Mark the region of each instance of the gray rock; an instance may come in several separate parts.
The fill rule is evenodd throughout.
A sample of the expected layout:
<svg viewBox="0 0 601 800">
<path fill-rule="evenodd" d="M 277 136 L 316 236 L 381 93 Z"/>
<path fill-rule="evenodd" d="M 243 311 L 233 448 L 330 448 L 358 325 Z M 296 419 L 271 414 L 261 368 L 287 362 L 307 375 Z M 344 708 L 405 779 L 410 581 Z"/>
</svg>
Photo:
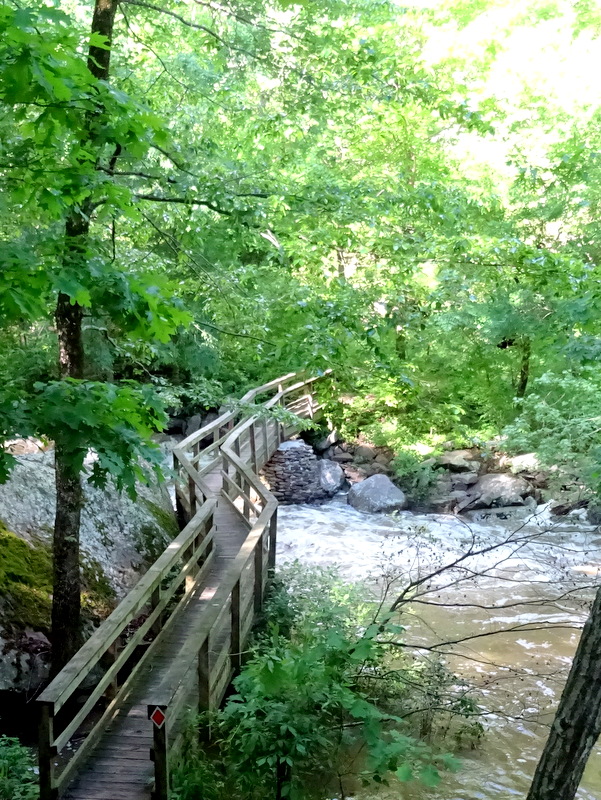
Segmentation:
<svg viewBox="0 0 601 800">
<path fill-rule="evenodd" d="M 311 452 L 311 448 L 302 441 L 303 440 L 297 439 L 299 440 L 289 440 L 284 442 L 279 445 L 278 450 L 281 452 L 293 451 L 294 450 Z"/>
<path fill-rule="evenodd" d="M 588 522 L 592 525 L 598 526 L 601 525 L 601 506 L 589 506 L 586 511 L 586 515 Z"/>
<path fill-rule="evenodd" d="M 349 463 L 353 461 L 353 456 L 349 453 L 340 451 L 342 452 L 337 452 L 331 457 L 334 461 L 342 463 Z"/>
<path fill-rule="evenodd" d="M 82 512 L 81 543 L 83 558 L 94 559 L 120 598 L 139 580 L 145 550 L 162 550 L 173 536 L 176 525 L 172 505 L 165 486 L 138 487 L 138 500 L 134 502 L 110 486 L 105 490 L 98 489 L 84 481 L 85 506 Z M 0 518 L 8 529 L 30 542 L 40 539 L 47 542 L 51 542 L 55 509 L 55 488 L 54 451 L 43 453 L 19 456 L 8 481 L 0 487 Z M 172 526 L 170 531 L 165 530 L 162 523 L 168 520 Z"/>
<path fill-rule="evenodd" d="M 375 462 L 363 463 L 361 464 L 362 468 L 365 472 L 368 477 L 377 474 L 385 474 L 389 472 L 389 468 L 381 464 L 374 461 Z"/>
<path fill-rule="evenodd" d="M 468 509 L 475 509 L 506 506 L 524 505 L 525 498 L 532 493 L 532 488 L 524 478 L 504 473 L 491 473 L 482 476 L 470 491 L 466 501 L 460 504 L 459 510 Z"/>
<path fill-rule="evenodd" d="M 517 474 L 525 472 L 535 472 L 539 471 L 540 465 L 539 459 L 535 453 L 528 453 L 512 457 L 508 459 L 508 464 L 512 473 Z"/>
<path fill-rule="evenodd" d="M 380 453 L 375 457 L 375 462 L 384 466 L 388 466 L 392 461 L 394 457 L 384 454 L 386 453 Z"/>
<path fill-rule="evenodd" d="M 195 414 L 187 420 L 184 430 L 184 435 L 187 437 L 196 432 L 201 428 L 202 424 L 202 414 Z"/>
<path fill-rule="evenodd" d="M 326 459 L 323 459 L 318 462 L 319 470 L 319 476 L 321 488 L 329 495 L 333 495 L 342 488 L 346 481 L 346 476 L 341 466 L 337 463 Z"/>
<path fill-rule="evenodd" d="M 323 452 L 327 450 L 338 442 L 340 437 L 339 437 L 338 433 L 335 428 L 325 437 L 319 440 L 314 446 L 314 450 L 319 453 Z"/>
<path fill-rule="evenodd" d="M 361 445 L 356 448 L 354 454 L 355 460 L 359 462 L 369 462 L 375 460 L 377 456 L 377 451 L 373 447 L 366 445 Z"/>
<path fill-rule="evenodd" d="M 465 473 L 461 473 L 453 474 L 451 477 L 451 485 L 453 489 L 457 489 L 463 487 L 467 487 L 473 485 L 477 483 L 479 479 L 478 473 Z"/>
<path fill-rule="evenodd" d="M 437 460 L 437 464 L 455 472 L 477 472 L 479 468 L 479 462 L 474 460 L 473 452 L 469 450 L 456 450 L 440 455 Z"/>
<path fill-rule="evenodd" d="M 349 491 L 348 498 L 349 504 L 358 510 L 366 512 L 377 513 L 381 512 L 385 513 L 406 508 L 408 503 L 405 494 L 384 475 L 374 475 L 361 482 L 353 485 Z"/>
</svg>

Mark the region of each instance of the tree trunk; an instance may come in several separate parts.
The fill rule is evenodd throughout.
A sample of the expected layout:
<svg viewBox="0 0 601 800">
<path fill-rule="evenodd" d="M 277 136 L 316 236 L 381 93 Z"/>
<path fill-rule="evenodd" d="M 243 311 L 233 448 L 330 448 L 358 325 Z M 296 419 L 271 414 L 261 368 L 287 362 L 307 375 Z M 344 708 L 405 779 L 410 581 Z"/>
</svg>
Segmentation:
<svg viewBox="0 0 601 800">
<path fill-rule="evenodd" d="M 81 591 L 79 552 L 81 510 L 83 503 L 82 476 L 70 464 L 66 443 L 57 437 L 55 456 L 56 472 L 56 509 L 53 546 L 52 667 L 53 674 L 57 673 L 78 649 L 80 643 Z M 59 366 L 61 378 L 83 379 L 85 364 L 82 327 L 83 309 L 62 292 L 58 297 L 55 318 L 58 341 Z M 65 222 L 65 245 L 63 264 L 71 269 L 81 267 L 82 272 L 87 255 L 90 207 L 72 209 Z M 91 33 L 101 35 L 111 43 L 117 0 L 96 0 Z M 87 66 L 98 80 L 108 79 L 111 50 L 90 45 Z M 94 146 L 93 118 L 97 112 L 88 115 L 86 144 Z"/>
<path fill-rule="evenodd" d="M 545 748 L 537 767 L 527 800 L 574 800 L 583 773 L 590 754 L 601 732 L 601 590 L 599 588 L 589 617 L 584 627 L 578 647 Z"/>
<path fill-rule="evenodd" d="M 520 372 L 516 392 L 516 396 L 519 398 L 523 398 L 525 394 L 529 378 L 530 361 L 531 351 L 531 340 L 525 336 L 521 343 L 521 359 Z"/>
</svg>

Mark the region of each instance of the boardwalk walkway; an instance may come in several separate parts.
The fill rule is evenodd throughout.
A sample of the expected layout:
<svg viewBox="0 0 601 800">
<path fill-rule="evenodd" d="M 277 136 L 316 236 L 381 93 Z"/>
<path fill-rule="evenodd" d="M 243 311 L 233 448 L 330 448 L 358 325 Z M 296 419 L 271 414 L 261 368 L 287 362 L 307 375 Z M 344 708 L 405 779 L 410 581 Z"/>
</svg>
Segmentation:
<svg viewBox="0 0 601 800">
<path fill-rule="evenodd" d="M 187 439 L 174 451 L 177 505 L 182 531 L 117 608 L 41 695 L 40 778 L 41 800 L 167 800 L 169 793 L 169 760 L 179 743 L 183 719 L 189 709 L 202 710 L 218 707 L 237 669 L 257 612 L 261 609 L 268 573 L 274 562 L 277 503 L 256 476 L 282 440 L 296 430 L 261 412 L 250 416 L 247 406 L 242 410 L 229 412 Z M 319 409 L 312 392 L 314 380 L 301 382 L 292 374 L 246 394 L 245 404 L 270 395 L 263 407 L 284 406 L 300 416 L 314 416 Z"/>
</svg>

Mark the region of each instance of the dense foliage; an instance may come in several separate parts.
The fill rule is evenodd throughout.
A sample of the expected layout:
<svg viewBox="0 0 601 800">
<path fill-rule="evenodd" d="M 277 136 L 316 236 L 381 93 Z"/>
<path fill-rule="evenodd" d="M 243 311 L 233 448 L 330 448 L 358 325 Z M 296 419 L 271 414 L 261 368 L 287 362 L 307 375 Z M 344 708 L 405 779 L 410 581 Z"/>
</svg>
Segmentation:
<svg viewBox="0 0 601 800">
<path fill-rule="evenodd" d="M 0 736 L 0 799 L 5 800 L 36 800 L 39 796 L 36 771 L 32 752 L 21 745 L 16 738 Z"/>
<path fill-rule="evenodd" d="M 401 450 L 450 438 L 487 438 L 515 419 L 516 403 L 543 374 L 587 379 L 599 353 L 597 238 L 600 168 L 599 98 L 590 80 L 599 26 L 593 12 L 566 2 L 506 4 L 501 14 L 493 4 L 453 2 L 428 9 L 364 0 L 319 6 L 301 3 L 196 4 L 195 9 L 124 2 L 116 14 L 110 85 L 95 82 L 81 55 L 88 37 L 90 8 L 73 2 L 60 11 L 43 5 L 2 10 L 1 93 L 2 269 L 0 278 L 2 433 L 52 433 L 50 419 L 35 417 L 36 393 L 56 378 L 51 319 L 57 291 L 83 306 L 89 380 L 135 380 L 155 386 L 174 415 L 218 405 L 223 397 L 269 376 L 295 369 L 335 369 L 340 391 L 357 398 L 331 411 L 351 434 L 360 430 Z M 88 249 L 73 264 L 63 259 L 61 225 L 71 209 L 87 203 L 92 224 Z M 87 438 L 113 452 L 103 419 L 88 420 L 80 408 Z M 130 461 L 117 451 L 108 470 L 131 487 Z M 118 397 L 90 384 L 79 391 L 91 392 L 111 415 Z M 85 143 L 92 114 L 97 121 L 91 153 Z M 526 57 L 521 50 L 525 36 L 537 45 Z M 582 87 L 577 99 L 565 88 L 571 81 Z M 132 425 L 131 443 L 148 434 Z M 553 56 L 558 60 L 550 78 L 546 65 Z"/>
<path fill-rule="evenodd" d="M 343 582 L 332 570 L 307 569 L 296 565 L 282 571 L 265 611 L 270 624 L 259 636 L 239 676 L 234 681 L 235 693 L 211 722 L 218 744 L 211 753 L 189 738 L 176 771 L 174 792 L 178 800 L 188 800 L 200 796 L 212 800 L 219 800 L 235 793 L 248 798 L 320 798 L 334 794 L 343 797 L 359 785 L 387 784 L 393 777 L 403 782 L 415 780 L 436 787 L 445 771 L 458 769 L 459 763 L 446 749 L 469 737 L 470 713 L 475 710 L 464 700 L 456 679 L 439 663 L 432 672 L 387 644 L 404 634 L 397 621 L 378 611 L 377 603 L 365 603 L 366 589 Z M 454 735 L 444 739 L 452 726 Z"/>
</svg>

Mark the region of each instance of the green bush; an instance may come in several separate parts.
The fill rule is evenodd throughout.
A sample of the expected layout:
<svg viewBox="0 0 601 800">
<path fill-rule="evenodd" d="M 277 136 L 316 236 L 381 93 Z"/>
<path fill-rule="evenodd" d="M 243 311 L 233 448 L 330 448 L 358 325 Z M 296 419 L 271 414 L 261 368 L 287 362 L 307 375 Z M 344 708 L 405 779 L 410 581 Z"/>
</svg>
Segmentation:
<svg viewBox="0 0 601 800">
<path fill-rule="evenodd" d="M 39 797 L 38 782 L 34 761 L 31 751 L 21 745 L 17 738 L 10 738 L 3 735 L 0 738 L 0 800 L 35 800 Z"/>
<path fill-rule="evenodd" d="M 402 781 L 416 779 L 428 785 L 437 785 L 444 769 L 457 767 L 453 757 L 420 738 L 413 711 L 423 700 L 410 701 L 411 685 L 420 670 L 412 670 L 412 661 L 389 644 L 404 632 L 389 615 L 380 615 L 376 604 L 364 601 L 365 589 L 343 582 L 332 570 L 310 569 L 294 565 L 284 571 L 267 604 L 268 618 L 274 620 L 258 637 L 241 674 L 233 681 L 236 692 L 212 722 L 219 744 L 211 756 L 184 746 L 184 760 L 178 765 L 175 795 L 179 800 L 224 800 L 234 794 L 250 799 L 321 798 L 329 794 L 337 776 L 351 773 L 363 784 L 386 782 L 392 774 Z M 403 706 L 412 710 L 411 724 L 402 720 Z M 435 725 L 432 709 L 429 730 Z"/>
<path fill-rule="evenodd" d="M 423 463 L 423 457 L 410 450 L 405 450 L 396 454 L 392 464 L 395 475 L 399 484 L 413 502 L 417 503 L 426 500 L 437 480 L 437 474 L 432 465 Z"/>
<path fill-rule="evenodd" d="M 530 394 L 519 402 L 519 413 L 513 423 L 505 427 L 504 434 L 508 451 L 518 453 L 535 452 L 544 467 L 558 466 L 575 470 L 587 477 L 590 484 L 597 489 L 601 483 L 601 377 L 596 369 L 584 368 L 576 375 L 566 372 L 558 374 L 547 373 L 533 381 Z"/>
</svg>

